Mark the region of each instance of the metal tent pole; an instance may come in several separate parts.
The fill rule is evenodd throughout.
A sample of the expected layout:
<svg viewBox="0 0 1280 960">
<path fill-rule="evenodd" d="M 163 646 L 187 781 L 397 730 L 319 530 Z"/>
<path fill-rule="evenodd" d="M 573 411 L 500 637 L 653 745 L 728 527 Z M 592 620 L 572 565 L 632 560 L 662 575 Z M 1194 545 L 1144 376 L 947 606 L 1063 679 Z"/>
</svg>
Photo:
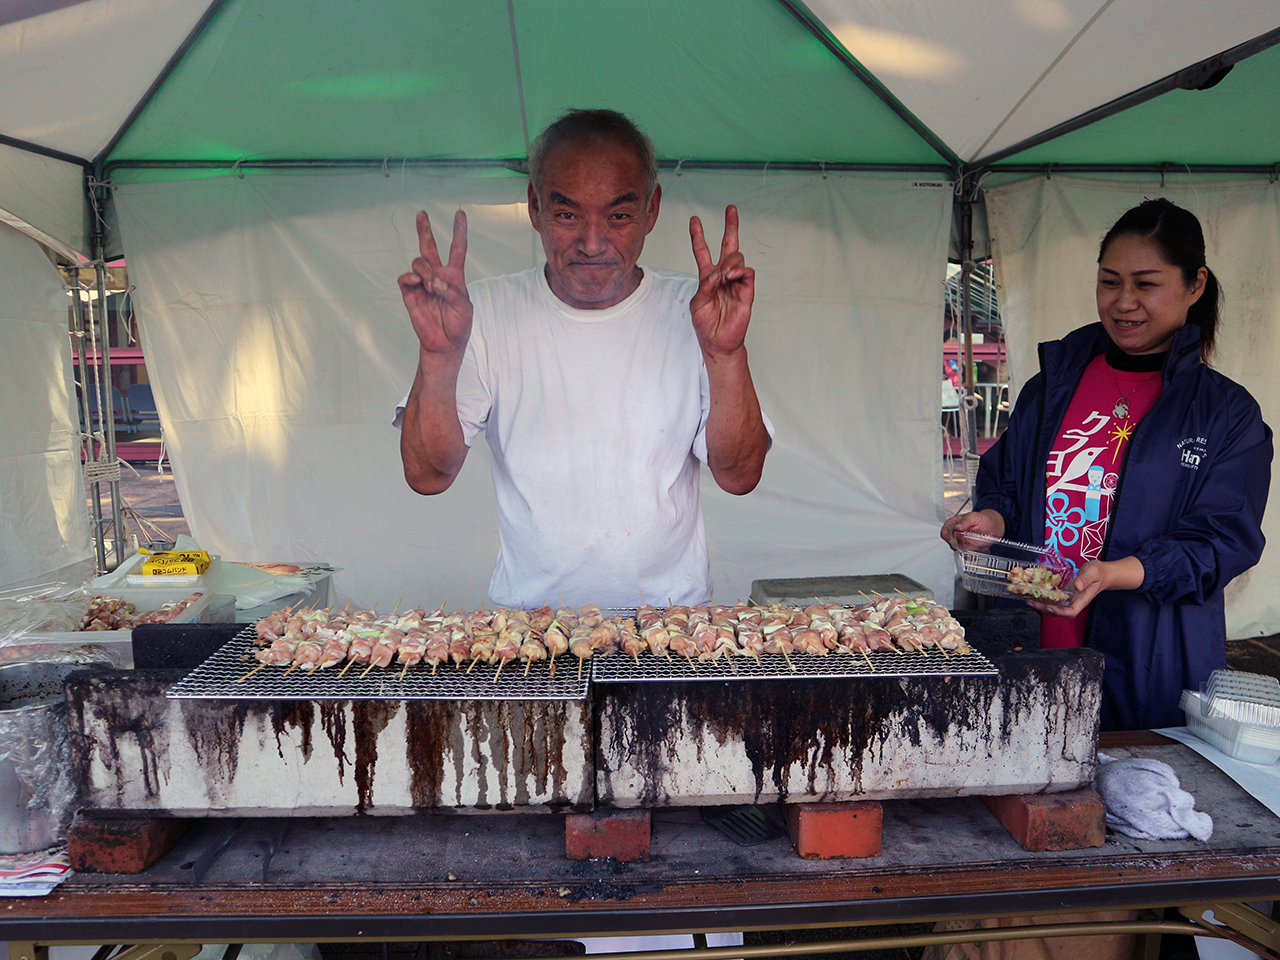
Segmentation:
<svg viewBox="0 0 1280 960">
<path fill-rule="evenodd" d="M 95 245 L 99 318 L 102 335 L 100 348 L 102 365 L 104 370 L 104 402 L 103 409 L 105 413 L 107 460 L 113 467 L 107 477 L 109 489 L 114 541 L 112 569 L 124 561 L 124 528 L 119 486 L 120 478 L 119 462 L 116 455 L 116 439 L 114 427 L 114 402 L 110 376 L 109 320 L 106 302 L 106 268 L 104 248 L 98 240 Z"/>
<path fill-rule="evenodd" d="M 85 457 L 85 477 L 92 503 L 92 520 L 96 561 L 96 572 L 101 573 L 106 571 L 105 543 L 102 526 L 102 506 L 98 482 L 89 480 L 89 467 L 97 461 L 92 428 L 92 413 L 89 397 L 88 359 L 84 341 L 85 337 L 84 306 L 80 281 L 80 270 L 78 266 L 68 268 L 69 291 L 72 296 L 72 337 L 77 356 L 80 384 L 80 410 L 82 430 L 80 447 Z M 97 409 L 102 409 L 100 401 Z"/>
<path fill-rule="evenodd" d="M 973 211 L 974 197 L 966 188 L 961 197 L 959 221 L 959 239 L 961 254 L 961 272 L 960 276 L 961 316 L 964 344 L 963 374 L 966 400 L 976 397 L 976 379 L 973 360 L 973 312 L 971 282 L 975 267 L 973 259 Z M 976 404 L 970 401 L 962 404 L 963 412 L 961 427 L 965 435 L 963 448 L 973 454 L 977 454 Z"/>
<path fill-rule="evenodd" d="M 101 343 L 96 345 L 99 352 L 99 386 L 101 390 L 99 410 L 102 421 L 103 446 L 86 465 L 86 478 L 91 487 L 96 506 L 100 494 L 99 485 L 104 481 L 108 483 L 113 531 L 113 553 L 109 563 L 102 557 L 101 562 L 104 572 L 114 569 L 124 560 L 124 527 L 119 485 L 120 467 L 116 454 L 116 439 L 114 427 L 114 400 L 110 375 L 110 336 L 106 298 L 106 232 L 104 207 L 108 191 L 99 172 L 85 174 L 85 193 L 92 219 L 91 248 L 96 273 L 97 315 Z M 103 541 L 100 508 L 96 519 L 99 539 Z"/>
</svg>

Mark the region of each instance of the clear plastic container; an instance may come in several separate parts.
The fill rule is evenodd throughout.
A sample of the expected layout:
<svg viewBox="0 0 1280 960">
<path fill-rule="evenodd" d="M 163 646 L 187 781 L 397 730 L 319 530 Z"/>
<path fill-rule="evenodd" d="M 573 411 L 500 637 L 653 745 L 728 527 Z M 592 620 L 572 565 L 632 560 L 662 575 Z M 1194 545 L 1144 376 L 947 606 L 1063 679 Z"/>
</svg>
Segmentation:
<svg viewBox="0 0 1280 960">
<path fill-rule="evenodd" d="M 158 611 L 168 604 L 176 604 L 184 601 L 195 593 L 201 594 L 197 599 L 167 622 L 178 623 L 213 622 L 230 622 L 230 617 L 221 596 L 210 591 L 182 586 L 171 585 L 166 587 L 125 588 L 112 590 L 98 595 L 117 598 L 133 606 L 138 614 Z M 227 619 L 221 620 L 211 619 L 215 610 Z"/>
<path fill-rule="evenodd" d="M 1074 595 L 1073 584 L 1078 571 L 1074 564 L 1053 550 L 977 534 L 961 533 L 956 536 L 955 564 L 964 586 L 969 592 L 1018 600 L 1038 599 L 1048 603 L 1069 604 Z"/>
<path fill-rule="evenodd" d="M 1201 688 L 1204 716 L 1221 717 L 1261 726 L 1280 727 L 1280 680 L 1274 677 L 1235 670 L 1215 670 Z"/>
<path fill-rule="evenodd" d="M 89 597 L 84 596 L 70 618 L 60 618 L 57 622 L 38 623 L 35 627 L 13 631 L 0 637 L 0 662 L 35 660 L 109 660 L 114 666 L 132 668 L 132 631 L 128 629 L 108 630 L 70 630 L 86 610 Z M 234 596 L 206 592 L 167 622 L 177 624 L 234 622 L 236 613 Z M 94 595 L 118 598 L 133 605 L 137 613 L 153 612 L 168 604 L 180 603 L 199 590 L 170 586 L 165 588 L 115 589 Z"/>
<path fill-rule="evenodd" d="M 1184 690 L 1179 704 L 1186 716 L 1188 728 L 1199 737 L 1229 756 L 1247 762 L 1261 764 L 1274 764 L 1280 760 L 1280 727 L 1259 725 L 1209 713 L 1207 702 L 1199 691 Z"/>
</svg>

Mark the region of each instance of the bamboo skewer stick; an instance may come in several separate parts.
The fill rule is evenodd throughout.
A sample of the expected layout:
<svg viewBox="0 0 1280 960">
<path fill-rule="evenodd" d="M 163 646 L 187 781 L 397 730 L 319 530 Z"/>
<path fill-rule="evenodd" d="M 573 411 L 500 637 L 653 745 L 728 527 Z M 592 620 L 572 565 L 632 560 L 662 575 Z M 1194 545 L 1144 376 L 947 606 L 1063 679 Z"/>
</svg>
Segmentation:
<svg viewBox="0 0 1280 960">
<path fill-rule="evenodd" d="M 368 674 L 374 667 L 374 663 L 371 661 L 366 668 L 360 675 L 359 679 L 364 679 Z"/>
<path fill-rule="evenodd" d="M 357 662 L 353 658 L 348 660 L 342 671 L 338 674 L 338 679 L 341 680 L 351 668 Z"/>
<path fill-rule="evenodd" d="M 254 668 L 244 675 L 239 678 L 237 682 L 243 682 L 256 673 L 270 665 L 266 660 L 258 666 Z"/>
</svg>

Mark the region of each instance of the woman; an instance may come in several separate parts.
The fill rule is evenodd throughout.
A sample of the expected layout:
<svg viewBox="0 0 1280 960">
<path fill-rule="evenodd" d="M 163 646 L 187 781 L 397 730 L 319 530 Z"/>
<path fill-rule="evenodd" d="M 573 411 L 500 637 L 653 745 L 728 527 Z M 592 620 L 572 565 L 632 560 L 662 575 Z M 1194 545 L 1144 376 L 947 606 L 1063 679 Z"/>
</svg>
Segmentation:
<svg viewBox="0 0 1280 960">
<path fill-rule="evenodd" d="M 1179 696 L 1225 665 L 1224 586 L 1258 561 L 1265 543 L 1260 527 L 1269 485 L 1272 437 L 1255 400 L 1240 386 L 1207 366 L 1215 344 L 1221 295 L 1216 279 L 1205 263 L 1203 231 L 1196 216 L 1164 199 L 1147 201 L 1125 213 L 1101 241 L 1096 296 L 1099 321 L 1040 347 L 1040 373 L 1022 389 L 1007 431 L 980 462 L 974 511 L 949 519 L 941 536 L 954 545 L 957 533 L 972 532 L 1056 548 L 1080 567 L 1068 607 L 1030 602 L 1042 615 L 1042 647 L 1090 646 L 1105 654 L 1102 729 L 1140 729 L 1183 724 Z"/>
</svg>

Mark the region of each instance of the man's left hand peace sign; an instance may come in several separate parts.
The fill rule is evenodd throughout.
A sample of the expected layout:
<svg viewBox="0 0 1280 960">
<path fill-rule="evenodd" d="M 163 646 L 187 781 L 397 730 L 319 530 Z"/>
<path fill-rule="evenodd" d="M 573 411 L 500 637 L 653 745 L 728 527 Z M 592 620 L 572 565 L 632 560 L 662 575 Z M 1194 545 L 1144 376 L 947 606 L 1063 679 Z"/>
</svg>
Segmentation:
<svg viewBox="0 0 1280 960">
<path fill-rule="evenodd" d="M 747 266 L 739 247 L 739 224 L 737 206 L 729 205 L 725 212 L 725 229 L 721 245 L 719 262 L 713 264 L 700 219 L 696 216 L 691 218 L 690 229 L 693 251 L 698 268 L 699 286 L 691 304 L 692 322 L 703 352 L 710 355 L 722 355 L 734 353 L 743 347 L 753 304 L 755 271 Z"/>
</svg>

